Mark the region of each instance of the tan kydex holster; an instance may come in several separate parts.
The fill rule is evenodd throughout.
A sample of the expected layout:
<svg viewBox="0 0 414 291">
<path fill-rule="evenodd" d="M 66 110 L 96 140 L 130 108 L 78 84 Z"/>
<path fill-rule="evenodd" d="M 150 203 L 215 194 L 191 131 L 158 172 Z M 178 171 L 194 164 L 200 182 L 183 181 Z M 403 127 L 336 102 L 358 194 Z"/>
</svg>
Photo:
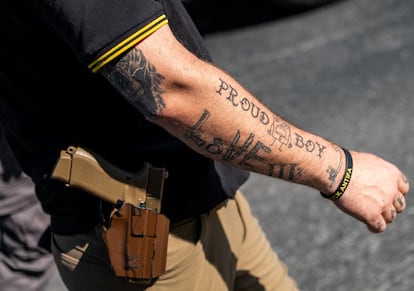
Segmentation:
<svg viewBox="0 0 414 291">
<path fill-rule="evenodd" d="M 60 157 L 51 176 L 53 178 L 63 181 L 67 186 L 80 188 L 114 205 L 114 209 L 110 217 L 108 227 L 103 229 L 102 236 L 106 245 L 112 268 L 116 276 L 128 278 L 131 282 L 139 282 L 143 280 L 151 280 L 158 277 L 165 272 L 166 265 L 167 247 L 169 228 L 169 221 L 167 217 L 160 213 L 164 179 L 167 177 L 167 171 L 163 168 L 155 168 L 146 163 L 139 172 L 132 174 L 116 167 L 98 155 L 79 147 L 70 146 L 67 150 L 61 151 Z"/>
</svg>

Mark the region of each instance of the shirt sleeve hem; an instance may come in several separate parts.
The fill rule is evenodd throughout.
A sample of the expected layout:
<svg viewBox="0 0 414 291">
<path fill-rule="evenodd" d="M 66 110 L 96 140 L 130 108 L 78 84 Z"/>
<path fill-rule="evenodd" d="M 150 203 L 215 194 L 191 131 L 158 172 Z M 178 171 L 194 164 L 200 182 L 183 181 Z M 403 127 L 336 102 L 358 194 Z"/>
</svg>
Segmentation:
<svg viewBox="0 0 414 291">
<path fill-rule="evenodd" d="M 88 67 L 93 73 L 97 72 L 104 67 L 104 66 L 130 49 L 163 26 L 163 25 L 168 24 L 168 20 L 165 14 L 163 14 L 149 23 L 109 50 L 89 64 Z"/>
</svg>

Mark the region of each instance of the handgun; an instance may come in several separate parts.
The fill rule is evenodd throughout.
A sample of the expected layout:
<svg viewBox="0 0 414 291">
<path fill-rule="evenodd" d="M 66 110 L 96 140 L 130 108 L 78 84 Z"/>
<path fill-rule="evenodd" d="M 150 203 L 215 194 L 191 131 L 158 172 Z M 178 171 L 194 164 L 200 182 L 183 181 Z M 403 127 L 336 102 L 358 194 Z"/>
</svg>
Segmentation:
<svg viewBox="0 0 414 291">
<path fill-rule="evenodd" d="M 56 165 L 51 175 L 52 178 L 62 181 L 68 186 L 80 188 L 98 197 L 115 205 L 122 203 L 128 203 L 136 207 L 147 208 L 159 213 L 161 210 L 161 202 L 164 185 L 164 181 L 167 177 L 168 173 L 166 169 L 151 166 L 149 163 L 145 163 L 139 171 L 135 173 L 131 173 L 120 168 L 112 164 L 98 154 L 90 150 L 87 150 L 81 147 L 69 146 L 66 150 L 62 150 Z"/>
</svg>

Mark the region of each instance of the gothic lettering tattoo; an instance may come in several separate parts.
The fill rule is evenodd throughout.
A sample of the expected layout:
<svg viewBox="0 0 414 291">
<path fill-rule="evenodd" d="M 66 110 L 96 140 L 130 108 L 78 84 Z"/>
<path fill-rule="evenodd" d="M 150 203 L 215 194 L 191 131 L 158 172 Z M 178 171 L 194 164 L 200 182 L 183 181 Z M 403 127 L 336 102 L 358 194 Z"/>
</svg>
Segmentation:
<svg viewBox="0 0 414 291">
<path fill-rule="evenodd" d="M 199 148 L 203 149 L 209 154 L 215 156 L 224 161 L 240 161 L 237 163 L 245 169 L 252 171 L 257 171 L 257 167 L 253 164 L 262 163 L 264 168 L 268 168 L 268 175 L 291 180 L 302 175 L 303 169 L 298 166 L 298 164 L 266 164 L 265 156 L 271 153 L 271 149 L 265 145 L 262 141 L 255 141 L 255 133 L 249 133 L 244 139 L 242 136 L 240 130 L 237 130 L 230 144 L 226 145 L 221 137 L 212 137 L 210 142 L 203 134 L 203 126 L 211 116 L 211 113 L 205 109 L 194 125 L 184 133 L 184 137 L 194 143 Z"/>
<path fill-rule="evenodd" d="M 223 160 L 227 161 L 231 161 L 237 158 L 243 153 L 247 152 L 248 149 L 252 143 L 254 139 L 254 134 L 250 133 L 248 137 L 244 143 L 240 146 L 237 146 L 239 142 L 240 138 L 240 132 L 238 129 L 237 132 L 233 139 L 232 143 L 231 144 L 224 155 L 223 156 Z"/>
<path fill-rule="evenodd" d="M 240 165 L 244 167 L 245 169 L 249 169 L 254 170 L 254 167 L 248 162 L 251 160 L 263 161 L 265 159 L 259 155 L 259 151 L 264 151 L 265 153 L 269 153 L 271 152 L 270 148 L 269 148 L 262 143 L 263 142 L 258 141 L 249 152 L 245 155 L 243 159 L 240 163 Z"/>
<path fill-rule="evenodd" d="M 101 71 L 105 74 L 113 86 L 120 91 L 127 100 L 142 112 L 145 117 L 149 119 L 155 120 L 161 115 L 165 105 L 162 95 L 163 91 L 161 88 L 161 84 L 164 79 L 164 76 L 157 72 L 156 68 L 148 62 L 141 50 L 134 48 L 116 63 L 113 68 L 108 68 Z"/>
<path fill-rule="evenodd" d="M 201 127 L 206 121 L 209 117 L 210 116 L 210 112 L 206 110 L 205 109 L 203 113 L 195 125 L 188 130 L 185 134 L 186 138 L 191 140 L 199 147 L 201 147 L 205 145 L 206 141 L 204 141 L 201 137 L 202 133 L 201 131 Z"/>
<path fill-rule="evenodd" d="M 292 180 L 296 177 L 301 177 L 303 172 L 303 168 L 299 167 L 297 163 L 292 163 L 288 164 L 269 164 L 268 167 L 268 176 L 271 176 L 280 178 L 288 180 Z"/>
</svg>

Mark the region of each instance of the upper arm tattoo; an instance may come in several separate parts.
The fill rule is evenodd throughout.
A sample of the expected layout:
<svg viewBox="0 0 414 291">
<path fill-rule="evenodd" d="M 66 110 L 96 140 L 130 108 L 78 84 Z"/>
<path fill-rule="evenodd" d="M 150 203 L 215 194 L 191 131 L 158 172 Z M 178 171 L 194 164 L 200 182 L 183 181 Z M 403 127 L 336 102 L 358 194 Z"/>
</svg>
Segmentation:
<svg viewBox="0 0 414 291">
<path fill-rule="evenodd" d="M 133 105 L 140 110 L 143 115 L 147 118 L 153 120 L 157 119 L 162 113 L 162 112 L 165 107 L 165 103 L 162 96 L 163 92 L 161 88 L 161 84 L 165 78 L 162 74 L 158 73 L 155 66 L 148 62 L 148 61 L 141 50 L 137 48 L 133 48 L 113 66 L 108 68 L 104 68 L 102 72 L 113 86 Z"/>
</svg>

